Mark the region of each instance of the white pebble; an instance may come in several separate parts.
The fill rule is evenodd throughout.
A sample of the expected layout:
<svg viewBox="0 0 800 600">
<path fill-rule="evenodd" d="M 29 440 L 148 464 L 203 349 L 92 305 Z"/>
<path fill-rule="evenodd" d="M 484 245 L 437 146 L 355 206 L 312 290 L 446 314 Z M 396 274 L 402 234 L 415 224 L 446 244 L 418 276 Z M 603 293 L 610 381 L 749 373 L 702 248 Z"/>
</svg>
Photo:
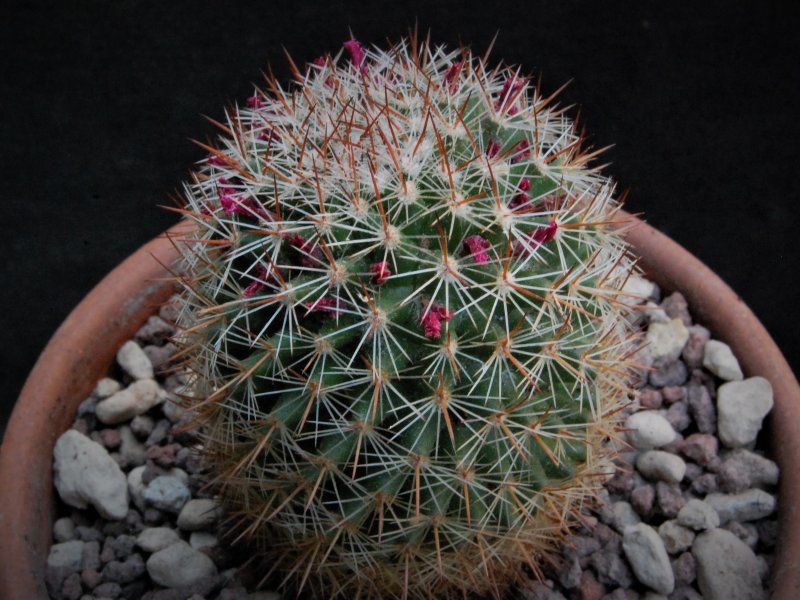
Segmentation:
<svg viewBox="0 0 800 600">
<path fill-rule="evenodd" d="M 655 284 L 647 279 L 632 274 L 627 277 L 621 291 L 621 295 L 628 297 L 632 303 L 641 304 L 648 300 L 655 292 Z"/>
<path fill-rule="evenodd" d="M 122 389 L 122 385 L 117 381 L 111 378 L 106 377 L 99 380 L 95 386 L 93 394 L 99 399 L 107 398 Z"/>
<path fill-rule="evenodd" d="M 654 411 L 641 411 L 633 414 L 627 419 L 625 425 L 628 441 L 635 447 L 641 449 L 650 449 L 666 445 L 674 441 L 676 434 L 668 420 Z"/>
<path fill-rule="evenodd" d="M 96 416 L 103 424 L 115 424 L 123 422 L 146 412 L 161 402 L 166 397 L 154 379 L 143 379 L 134 382 L 126 388 L 99 402 L 95 409 Z"/>
<path fill-rule="evenodd" d="M 771 411 L 774 402 L 771 384 L 764 378 L 757 376 L 741 381 L 728 382 L 719 387 L 717 394 L 718 428 L 721 442 L 729 447 L 744 447 L 754 443 L 761 428 L 764 417 Z"/>
<path fill-rule="evenodd" d="M 626 529 L 623 535 L 623 549 L 636 577 L 641 583 L 662 594 L 670 594 L 674 589 L 674 576 L 667 552 L 660 536 L 653 528 L 646 524 L 641 523 Z"/>
<path fill-rule="evenodd" d="M 662 451 L 657 450 L 645 451 L 636 458 L 636 467 L 638 471 L 648 479 L 664 481 L 671 483 L 678 483 L 683 479 L 686 472 L 686 463 L 677 455 Z"/>
<path fill-rule="evenodd" d="M 703 366 L 721 379 L 726 381 L 743 380 L 743 375 L 740 366 L 731 349 L 727 344 L 717 340 L 709 340 L 706 344 L 704 349 Z"/>
<path fill-rule="evenodd" d="M 641 519 L 631 505 L 631 504 L 625 501 L 616 501 L 612 507 L 612 523 L 614 527 L 619 533 L 623 533 L 627 527 L 640 523 Z"/>
<path fill-rule="evenodd" d="M 655 360 L 660 359 L 673 360 L 677 359 L 680 355 L 689 338 L 689 331 L 680 319 L 676 318 L 666 322 L 653 322 L 649 325 L 646 337 L 646 341 L 649 355 Z"/>
<path fill-rule="evenodd" d="M 153 365 L 141 347 L 135 341 L 127 341 L 118 351 L 116 357 L 118 364 L 133 378 L 138 380 L 143 379 L 154 379 Z"/>
<path fill-rule="evenodd" d="M 102 517 L 111 520 L 121 520 L 127 515 L 129 505 L 127 480 L 117 463 L 112 459 L 105 448 L 74 429 L 70 429 L 60 436 L 54 448 L 54 484 L 64 502 L 76 508 L 86 508 L 90 503 Z"/>
</svg>

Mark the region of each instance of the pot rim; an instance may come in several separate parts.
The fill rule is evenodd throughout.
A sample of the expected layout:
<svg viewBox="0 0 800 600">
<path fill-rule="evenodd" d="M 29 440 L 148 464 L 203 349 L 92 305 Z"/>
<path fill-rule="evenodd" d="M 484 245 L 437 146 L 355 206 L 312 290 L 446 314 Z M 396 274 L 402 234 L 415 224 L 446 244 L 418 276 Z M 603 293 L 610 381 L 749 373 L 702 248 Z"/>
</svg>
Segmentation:
<svg viewBox="0 0 800 600">
<path fill-rule="evenodd" d="M 59 435 L 69 427 L 78 406 L 107 371 L 118 349 L 175 290 L 171 267 L 179 258 L 177 239 L 184 238 L 193 225 L 183 221 L 141 247 L 106 276 L 67 317 L 46 346 L 30 374 L 11 415 L 0 452 L 0 566 L 0 597 L 49 600 L 44 581 L 56 500 L 53 492 L 52 449 Z M 682 291 L 697 321 L 710 329 L 716 338 L 730 344 L 747 376 L 761 375 L 771 382 L 776 402 L 769 418 L 773 454 L 781 469 L 778 496 L 779 535 L 773 572 L 773 598 L 796 598 L 800 589 L 800 526 L 792 500 L 800 495 L 800 469 L 792 468 L 792 457 L 800 457 L 800 388 L 791 368 L 766 330 L 738 295 L 703 263 L 684 248 L 637 217 L 620 210 L 625 235 L 647 275 L 664 289 Z"/>
</svg>

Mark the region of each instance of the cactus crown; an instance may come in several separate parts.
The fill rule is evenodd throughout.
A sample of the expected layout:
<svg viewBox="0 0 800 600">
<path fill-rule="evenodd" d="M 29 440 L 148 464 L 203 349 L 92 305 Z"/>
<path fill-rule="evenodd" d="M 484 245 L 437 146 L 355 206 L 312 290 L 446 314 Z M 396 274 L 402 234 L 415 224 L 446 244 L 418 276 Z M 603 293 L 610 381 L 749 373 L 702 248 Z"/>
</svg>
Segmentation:
<svg viewBox="0 0 800 600">
<path fill-rule="evenodd" d="M 409 39 L 387 50 L 366 50 L 352 39 L 339 55 L 322 57 L 295 73 L 296 83 L 288 92 L 271 78 L 268 93 L 257 91 L 245 107 L 229 111 L 222 136 L 186 187 L 187 213 L 197 224 L 197 236 L 186 242 L 186 349 L 197 378 L 195 408 L 226 507 L 241 534 L 253 538 L 290 588 L 311 590 L 319 596 L 398 597 L 460 596 L 468 591 L 500 595 L 526 564 L 536 572 L 538 558 L 564 536 L 571 519 L 598 488 L 607 462 L 602 442 L 615 435 L 615 413 L 627 397 L 631 332 L 619 294 L 632 263 L 613 224 L 618 207 L 612 182 L 586 164 L 592 158 L 570 120 L 514 69 L 489 66 L 466 50 L 451 52 Z"/>
</svg>

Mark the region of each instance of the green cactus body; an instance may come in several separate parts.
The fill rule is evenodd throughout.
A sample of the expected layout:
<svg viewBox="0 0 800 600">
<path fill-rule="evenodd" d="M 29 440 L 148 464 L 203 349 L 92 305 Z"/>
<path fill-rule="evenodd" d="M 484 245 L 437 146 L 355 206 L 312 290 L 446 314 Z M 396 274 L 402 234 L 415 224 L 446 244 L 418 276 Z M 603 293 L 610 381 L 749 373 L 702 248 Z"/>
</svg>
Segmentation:
<svg viewBox="0 0 800 600">
<path fill-rule="evenodd" d="M 412 598 L 460 596 L 468 591 L 497 596 L 561 538 L 585 501 L 598 491 L 609 463 L 602 443 L 615 435 L 615 414 L 629 396 L 630 331 L 620 290 L 632 267 L 624 243 L 612 227 L 618 208 L 613 183 L 585 165 L 592 155 L 584 151 L 571 121 L 507 67 L 492 70 L 470 54 L 403 42 L 388 51 L 368 51 L 352 40 L 344 45 L 350 57 L 325 57 L 296 73 L 297 84 L 289 93 L 275 83 L 228 116 L 224 135 L 186 188 L 187 213 L 198 225 L 197 235 L 186 242 L 186 349 L 197 378 L 195 409 L 225 505 L 239 534 L 254 539 L 289 589 L 312 591 L 317 597 Z"/>
</svg>

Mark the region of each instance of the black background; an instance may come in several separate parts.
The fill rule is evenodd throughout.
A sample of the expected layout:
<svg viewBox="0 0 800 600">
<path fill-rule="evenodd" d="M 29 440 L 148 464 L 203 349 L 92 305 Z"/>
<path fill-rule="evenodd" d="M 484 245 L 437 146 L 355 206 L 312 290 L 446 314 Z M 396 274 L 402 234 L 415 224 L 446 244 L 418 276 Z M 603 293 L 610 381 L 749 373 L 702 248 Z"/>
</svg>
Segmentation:
<svg viewBox="0 0 800 600">
<path fill-rule="evenodd" d="M 542 90 L 549 93 L 571 79 L 561 102 L 577 106 L 595 148 L 615 143 L 601 162 L 612 161 L 606 171 L 630 192 L 628 206 L 696 254 L 738 291 L 767 327 L 796 370 L 800 365 L 798 202 L 800 107 L 799 10 L 769 2 L 598 2 L 456 1 L 343 3 L 186 1 L 92 1 L 45 4 L 28 1 L 2 13 L 0 28 L 0 190 L 2 290 L 0 430 L 35 359 L 58 324 L 102 276 L 138 247 L 174 222 L 176 217 L 160 209 L 204 152 L 189 141 L 213 135 L 212 127 L 201 115 L 221 119 L 226 100 L 243 102 L 270 63 L 280 80 L 289 81 L 284 46 L 300 64 L 328 51 L 336 52 L 352 32 L 365 44 L 399 39 L 417 20 L 421 31 L 431 30 L 433 41 L 454 45 L 463 42 L 482 54 L 498 31 L 493 59 L 523 65 L 525 71 L 542 76 Z"/>
</svg>

